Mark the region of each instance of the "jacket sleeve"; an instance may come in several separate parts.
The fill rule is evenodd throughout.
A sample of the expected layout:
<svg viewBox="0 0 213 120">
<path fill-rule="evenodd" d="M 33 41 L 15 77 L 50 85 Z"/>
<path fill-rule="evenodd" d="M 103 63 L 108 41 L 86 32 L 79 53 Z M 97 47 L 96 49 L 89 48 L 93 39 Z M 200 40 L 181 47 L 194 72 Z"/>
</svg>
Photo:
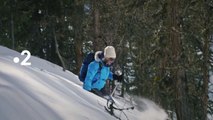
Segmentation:
<svg viewBox="0 0 213 120">
<path fill-rule="evenodd" d="M 88 91 L 91 91 L 92 84 L 92 80 L 93 80 L 97 72 L 98 72 L 99 64 L 98 62 L 91 62 L 88 67 L 88 68 L 86 76 L 84 83 L 83 88 Z"/>
<path fill-rule="evenodd" d="M 113 74 L 114 73 L 110 72 L 108 78 L 109 80 L 113 80 Z"/>
</svg>

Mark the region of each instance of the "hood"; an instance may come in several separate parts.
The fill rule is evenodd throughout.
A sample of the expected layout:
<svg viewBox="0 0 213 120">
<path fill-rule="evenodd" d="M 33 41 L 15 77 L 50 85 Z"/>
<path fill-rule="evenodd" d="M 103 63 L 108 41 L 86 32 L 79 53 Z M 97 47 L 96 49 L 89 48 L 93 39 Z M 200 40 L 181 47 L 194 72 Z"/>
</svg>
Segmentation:
<svg viewBox="0 0 213 120">
<path fill-rule="evenodd" d="M 94 57 L 95 61 L 99 62 L 103 60 L 104 56 L 104 55 L 102 51 L 98 51 L 96 52 Z"/>
</svg>

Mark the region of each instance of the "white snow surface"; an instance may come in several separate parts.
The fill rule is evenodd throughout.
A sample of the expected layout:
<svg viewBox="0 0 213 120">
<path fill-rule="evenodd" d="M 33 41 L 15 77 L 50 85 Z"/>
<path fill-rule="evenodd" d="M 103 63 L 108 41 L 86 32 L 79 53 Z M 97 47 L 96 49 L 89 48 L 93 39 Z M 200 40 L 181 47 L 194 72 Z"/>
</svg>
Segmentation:
<svg viewBox="0 0 213 120">
<path fill-rule="evenodd" d="M 28 60 L 33 65 L 29 66 L 22 66 L 18 63 L 14 63 L 13 60 L 14 57 L 19 57 L 21 61 L 25 58 L 25 56 L 21 56 L 20 53 L 7 48 L 0 45 L 0 120 L 117 120 L 115 118 L 106 112 L 103 106 L 106 104 L 106 100 L 82 89 L 82 84 L 76 75 L 69 71 L 62 71 L 62 67 L 59 66 L 45 60 L 33 56 Z M 163 109 L 162 109 L 152 102 L 146 99 L 141 99 L 143 105 L 135 104 L 135 109 L 133 110 L 124 111 L 127 115 L 129 120 L 166 120 L 167 116 Z M 118 111 L 116 111 L 116 114 L 121 117 L 122 120 L 126 120 L 125 115 Z M 124 105 L 123 100 L 116 98 L 116 102 L 123 107 Z M 139 107 L 136 106 L 143 106 Z"/>
</svg>

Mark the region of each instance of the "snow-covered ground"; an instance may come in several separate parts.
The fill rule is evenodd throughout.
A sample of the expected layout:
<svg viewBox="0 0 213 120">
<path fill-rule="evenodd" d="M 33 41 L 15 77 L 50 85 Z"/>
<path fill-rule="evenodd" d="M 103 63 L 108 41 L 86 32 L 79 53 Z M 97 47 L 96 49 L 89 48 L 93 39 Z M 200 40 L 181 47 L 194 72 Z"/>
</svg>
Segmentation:
<svg viewBox="0 0 213 120">
<path fill-rule="evenodd" d="M 37 57 L 31 56 L 28 61 L 31 62 L 31 66 L 22 66 L 18 63 L 14 63 L 13 60 L 14 57 L 19 57 L 21 61 L 26 57 L 22 56 L 18 52 L 14 51 L 0 45 L 0 120 L 112 120 L 117 119 L 106 112 L 103 106 L 106 104 L 106 100 L 95 95 L 82 89 L 82 83 L 78 79 L 78 77 L 69 71 L 62 71 L 61 67 L 45 60 L 41 59 Z M 125 111 L 129 119 L 130 120 L 165 120 L 167 116 L 165 112 L 159 107 L 152 102 L 145 99 L 141 99 L 141 104 L 135 104 L 136 108 L 137 109 Z M 115 99 L 117 104 L 123 107 L 124 103 L 121 99 Z M 115 113 L 123 119 L 128 119 L 120 112 L 118 111 Z"/>
</svg>

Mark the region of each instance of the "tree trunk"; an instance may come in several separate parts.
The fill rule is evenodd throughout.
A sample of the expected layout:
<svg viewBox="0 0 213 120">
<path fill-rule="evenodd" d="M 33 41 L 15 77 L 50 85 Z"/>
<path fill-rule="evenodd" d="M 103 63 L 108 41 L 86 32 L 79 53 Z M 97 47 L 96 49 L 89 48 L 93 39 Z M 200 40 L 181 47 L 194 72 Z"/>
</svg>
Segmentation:
<svg viewBox="0 0 213 120">
<path fill-rule="evenodd" d="M 209 34 L 205 33 L 205 36 L 204 40 L 205 38 L 204 49 L 204 53 L 203 51 L 204 57 L 203 72 L 203 94 L 202 98 L 203 104 L 203 114 L 202 118 L 203 116 L 202 120 L 207 120 L 207 115 L 208 99 L 208 89 L 209 77 L 209 73 L 208 69 L 209 65 L 208 60 L 209 62 L 209 48 L 208 35 Z"/>
<path fill-rule="evenodd" d="M 63 69 L 64 72 L 66 70 L 66 66 L 61 55 L 60 54 L 58 47 L 59 47 L 56 35 L 54 26 L 53 29 L 53 33 L 55 44 L 56 52 L 61 62 Z"/>
<path fill-rule="evenodd" d="M 82 64 L 83 55 L 82 54 L 83 35 L 83 28 L 82 23 L 83 25 L 83 17 L 84 13 L 83 8 L 84 10 L 83 5 L 84 4 L 77 4 L 76 2 L 75 9 L 75 13 L 74 18 L 75 16 L 76 21 L 74 21 L 74 26 L 73 24 L 74 28 L 75 36 L 74 38 L 76 43 L 75 47 L 76 61 L 76 68 L 74 72 L 75 74 L 79 74 L 80 68 Z"/>
<path fill-rule="evenodd" d="M 181 44 L 180 20 L 179 7 L 179 0 L 169 0 L 168 8 L 169 16 L 169 32 L 170 46 L 171 52 L 170 56 L 173 63 L 172 64 L 172 74 L 174 82 L 175 95 L 176 97 L 175 104 L 176 108 L 177 120 L 186 120 L 190 117 L 187 110 L 186 91 L 186 85 L 184 85 L 184 84 L 186 80 L 185 72 L 181 66 Z"/>
<path fill-rule="evenodd" d="M 93 43 L 94 51 L 102 50 L 100 48 L 101 43 L 100 28 L 100 19 L 99 4 L 99 0 L 93 0 L 93 7 L 94 11 L 93 9 L 94 21 L 94 39 Z"/>
<path fill-rule="evenodd" d="M 76 68 L 76 72 L 74 73 L 78 74 L 80 71 L 80 66 L 81 68 L 83 58 L 82 57 L 82 52 L 81 47 L 82 49 L 82 44 L 81 40 L 77 40 L 76 43 L 75 49 L 76 53 L 76 61 L 77 65 Z"/>
<path fill-rule="evenodd" d="M 209 10 L 209 6 L 207 4 L 205 0 L 204 1 L 204 8 L 203 6 L 204 12 L 204 25 L 205 29 L 204 34 L 204 39 L 203 54 L 204 58 L 203 56 L 204 61 L 203 66 L 203 94 L 202 99 L 203 103 L 202 107 L 203 105 L 202 111 L 203 113 L 202 120 L 207 120 L 208 98 L 208 91 L 209 75 L 209 57 L 210 59 L 209 54 L 209 35 L 210 37 L 209 30 L 209 26 L 211 25 L 208 25 L 209 21 L 210 21 L 209 18 L 210 15 L 207 13 L 211 10 Z"/>
<path fill-rule="evenodd" d="M 11 2 L 11 33 L 12 45 L 12 49 L 15 49 L 15 42 L 14 29 L 14 13 L 12 12 L 14 12 L 13 8 L 13 4 L 15 3 Z"/>
</svg>

